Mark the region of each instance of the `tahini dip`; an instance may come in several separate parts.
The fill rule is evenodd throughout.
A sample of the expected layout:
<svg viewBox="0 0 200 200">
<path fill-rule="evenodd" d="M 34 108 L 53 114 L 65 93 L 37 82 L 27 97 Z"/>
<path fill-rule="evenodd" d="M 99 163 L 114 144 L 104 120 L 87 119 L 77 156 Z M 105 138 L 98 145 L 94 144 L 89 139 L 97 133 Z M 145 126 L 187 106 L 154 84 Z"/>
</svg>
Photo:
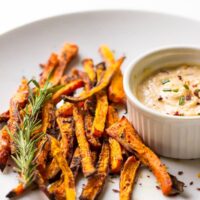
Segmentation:
<svg viewBox="0 0 200 200">
<path fill-rule="evenodd" d="M 185 116 L 195 116 L 200 115 L 200 66 L 196 65 L 181 65 L 176 67 L 164 68 L 161 70 L 157 71 L 150 75 L 138 84 L 136 92 L 137 92 L 137 96 L 140 102 L 141 102 L 148 107 L 153 109 L 161 113 L 170 115 Z"/>
</svg>

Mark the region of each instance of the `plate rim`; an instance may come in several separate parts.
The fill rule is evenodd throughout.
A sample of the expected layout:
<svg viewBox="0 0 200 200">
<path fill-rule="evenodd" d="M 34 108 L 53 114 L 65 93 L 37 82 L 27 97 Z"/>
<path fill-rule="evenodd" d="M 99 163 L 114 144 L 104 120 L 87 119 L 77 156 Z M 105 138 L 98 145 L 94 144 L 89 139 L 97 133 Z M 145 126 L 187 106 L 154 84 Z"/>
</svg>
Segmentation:
<svg viewBox="0 0 200 200">
<path fill-rule="evenodd" d="M 136 9 L 124 8 L 118 9 L 120 8 L 114 9 L 116 8 L 110 9 L 105 9 L 99 8 L 101 9 L 94 9 L 90 10 L 88 9 L 80 11 L 72 11 L 68 13 L 64 13 L 52 15 L 42 18 L 31 21 L 13 28 L 2 33 L 0 33 L 0 39 L 6 35 L 8 34 L 12 34 L 14 32 L 27 27 L 27 26 L 31 26 L 35 24 L 44 22 L 50 20 L 58 18 L 66 17 L 70 16 L 69 17 L 76 15 L 94 14 L 99 13 L 106 13 L 129 12 L 131 13 L 132 12 L 137 14 L 160 15 L 164 17 L 169 17 L 178 19 L 182 20 L 186 20 L 191 22 L 198 23 L 199 23 L 200 26 L 200 20 L 198 19 L 194 19 L 183 16 L 177 14 L 173 14 L 167 13 L 160 11 L 151 11 L 143 9 Z"/>
</svg>

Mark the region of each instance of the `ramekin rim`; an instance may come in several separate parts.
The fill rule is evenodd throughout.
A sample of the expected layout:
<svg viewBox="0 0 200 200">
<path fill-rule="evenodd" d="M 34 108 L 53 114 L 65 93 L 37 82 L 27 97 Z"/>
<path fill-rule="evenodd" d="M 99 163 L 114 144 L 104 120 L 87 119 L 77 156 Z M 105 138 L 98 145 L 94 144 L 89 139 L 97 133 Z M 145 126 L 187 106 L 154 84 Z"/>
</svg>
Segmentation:
<svg viewBox="0 0 200 200">
<path fill-rule="evenodd" d="M 195 46 L 191 45 L 192 46 L 166 46 L 162 48 L 154 48 L 145 52 L 141 54 L 131 61 L 129 63 L 126 68 L 124 72 L 123 85 L 126 96 L 126 97 L 140 109 L 148 114 L 153 115 L 160 118 L 171 120 L 179 120 L 177 121 L 189 120 L 191 121 L 200 119 L 200 116 L 177 116 L 164 114 L 150 108 L 141 103 L 138 99 L 133 93 L 131 89 L 131 87 L 129 83 L 130 82 L 131 72 L 134 67 L 135 67 L 136 63 L 137 63 L 146 57 L 152 54 L 157 53 L 163 51 L 169 50 L 184 49 L 191 49 L 200 51 L 200 47 Z"/>
</svg>

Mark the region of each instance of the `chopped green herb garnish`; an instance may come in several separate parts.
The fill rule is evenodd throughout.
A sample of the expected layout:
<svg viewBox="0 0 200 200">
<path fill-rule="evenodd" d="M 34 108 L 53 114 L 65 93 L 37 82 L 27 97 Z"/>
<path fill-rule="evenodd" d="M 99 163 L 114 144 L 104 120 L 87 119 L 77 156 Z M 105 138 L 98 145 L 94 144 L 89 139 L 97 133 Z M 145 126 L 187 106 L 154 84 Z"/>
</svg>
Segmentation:
<svg viewBox="0 0 200 200">
<path fill-rule="evenodd" d="M 171 92 L 173 90 L 169 89 L 163 89 L 164 92 Z"/>
<path fill-rule="evenodd" d="M 172 91 L 174 92 L 178 92 L 180 90 L 178 89 L 173 89 Z"/>
<path fill-rule="evenodd" d="M 179 105 L 184 105 L 185 101 L 185 97 L 183 96 L 182 95 L 179 99 Z"/>
<path fill-rule="evenodd" d="M 185 89 L 189 90 L 189 86 L 186 84 L 184 84 Z"/>
<path fill-rule="evenodd" d="M 198 97 L 199 99 L 199 95 L 200 89 L 195 89 L 194 91 L 194 95 Z"/>
<path fill-rule="evenodd" d="M 160 82 L 163 84 L 165 84 L 171 81 L 169 79 L 165 79 Z"/>
</svg>

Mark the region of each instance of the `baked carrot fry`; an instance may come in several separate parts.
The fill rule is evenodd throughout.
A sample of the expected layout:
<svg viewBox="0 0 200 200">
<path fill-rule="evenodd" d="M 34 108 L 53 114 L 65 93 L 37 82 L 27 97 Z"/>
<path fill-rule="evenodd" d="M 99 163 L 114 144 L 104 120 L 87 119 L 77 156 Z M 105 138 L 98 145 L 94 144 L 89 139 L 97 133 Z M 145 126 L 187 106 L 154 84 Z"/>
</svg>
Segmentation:
<svg viewBox="0 0 200 200">
<path fill-rule="evenodd" d="M 55 138 L 51 137 L 51 152 L 53 156 L 53 158 L 55 158 L 58 164 L 62 171 L 62 173 L 64 177 L 65 192 L 66 196 L 66 200 L 75 200 L 76 198 L 75 186 L 75 182 L 72 171 L 70 169 L 61 149 L 59 143 Z"/>
<path fill-rule="evenodd" d="M 63 95 L 68 95 L 75 91 L 77 89 L 83 86 L 83 81 L 82 79 L 78 79 L 76 80 L 75 80 L 69 83 L 56 92 L 54 94 L 52 98 L 52 99 L 54 103 L 58 103 L 61 99 Z"/>
<path fill-rule="evenodd" d="M 107 45 L 101 45 L 99 49 L 99 51 L 101 55 L 105 61 L 108 65 L 113 64 L 115 62 L 115 58 L 113 53 Z"/>
<path fill-rule="evenodd" d="M 123 118 L 118 122 L 111 126 L 106 130 L 107 134 L 116 139 L 124 148 L 133 153 L 136 152 L 140 160 L 152 170 L 161 186 L 162 192 L 166 195 L 170 195 L 170 194 L 172 190 L 172 181 L 169 174 L 168 175 L 167 169 L 164 164 L 161 163 L 161 161 L 154 152 L 153 152 L 147 147 L 143 144 L 141 140 L 139 140 L 136 132 L 132 125 L 129 122 L 125 117 L 121 117 Z"/>
<path fill-rule="evenodd" d="M 97 94 L 97 103 L 96 107 L 94 120 L 92 128 L 92 134 L 97 137 L 101 137 L 104 131 L 106 119 L 108 107 L 108 102 L 107 95 L 105 91 L 101 91 L 101 93 L 99 94 Z"/>
<path fill-rule="evenodd" d="M 73 117 L 71 116 L 69 117 L 64 118 L 62 117 L 58 117 L 57 119 L 57 123 L 60 130 L 61 136 L 61 147 L 63 150 L 63 154 L 66 159 L 67 159 L 68 163 L 71 161 L 73 155 L 74 139 L 75 134 L 74 131 L 74 124 Z"/>
<path fill-rule="evenodd" d="M 15 95 L 11 98 L 10 103 L 9 113 L 10 117 L 7 124 L 8 126 L 8 128 L 11 134 L 15 134 L 15 133 L 20 122 L 19 113 L 22 108 L 24 108 L 25 105 L 28 99 L 28 90 L 29 92 L 28 81 L 24 78 L 23 78 L 19 87 Z M 3 171 L 6 165 L 8 159 L 10 155 L 11 151 L 14 151 L 14 149 L 11 149 L 12 145 L 12 141 L 6 128 L 3 128 L 0 135 L 0 167 L 1 171 Z"/>
<path fill-rule="evenodd" d="M 109 140 L 110 152 L 110 169 L 112 173 L 118 173 L 120 170 L 122 165 L 123 159 L 121 147 L 118 141 L 113 138 L 109 137 L 108 142 Z M 118 114 L 116 110 L 115 110 L 113 106 L 109 106 L 108 108 L 107 119 L 107 127 L 111 126 L 112 125 L 118 121 Z"/>
<path fill-rule="evenodd" d="M 108 89 L 108 96 L 109 100 L 115 103 L 125 104 L 126 100 L 126 98 L 123 86 L 123 76 L 121 71 L 119 69 L 114 76 Z"/>
<path fill-rule="evenodd" d="M 65 44 L 63 48 L 60 56 L 59 57 L 59 63 L 57 67 L 56 67 L 54 72 L 50 80 L 50 82 L 54 84 L 55 85 L 57 85 L 60 81 L 68 65 L 72 60 L 78 53 L 78 46 L 75 44 Z"/>
<path fill-rule="evenodd" d="M 140 162 L 141 161 L 137 161 L 134 156 L 130 156 L 126 161 L 120 175 L 120 200 L 130 200 L 133 188 L 134 182 L 136 175 L 137 169 L 139 168 Z"/>
<path fill-rule="evenodd" d="M 68 102 L 64 103 L 61 107 L 56 110 L 56 117 L 65 117 L 73 115 L 73 104 L 72 104 Z"/>
<path fill-rule="evenodd" d="M 82 101 L 92 96 L 108 86 L 113 76 L 116 72 L 123 62 L 125 58 L 125 57 L 120 58 L 120 59 L 110 66 L 108 68 L 105 72 L 104 76 L 102 77 L 101 81 L 98 85 L 94 87 L 89 91 L 85 91 L 81 96 L 77 97 L 75 97 L 65 96 L 65 99 L 71 102 L 77 102 Z"/>
<path fill-rule="evenodd" d="M 101 146 L 99 139 L 92 134 L 92 127 L 94 118 L 93 116 L 96 105 L 96 102 L 94 98 L 92 97 L 88 99 L 84 102 L 84 113 L 85 111 L 84 119 L 84 123 L 86 136 L 88 141 L 93 147 L 98 148 Z M 93 83 L 93 86 L 96 81 L 96 73 L 94 70 L 93 62 L 91 59 L 87 59 L 83 61 L 83 65 L 86 72 L 89 78 L 90 76 L 91 85 L 90 83 L 91 87 Z M 88 91 L 92 88 L 90 87 L 85 87 L 85 90 Z"/>
<path fill-rule="evenodd" d="M 20 121 L 19 117 L 19 113 L 20 109 L 24 108 L 25 104 L 27 103 L 29 91 L 28 81 L 24 78 L 22 78 L 21 83 L 18 89 L 16 94 L 11 98 L 9 112 L 10 114 L 10 118 L 8 122 L 8 127 L 11 133 L 14 134 L 16 132 L 17 128 L 18 125 Z"/>
<path fill-rule="evenodd" d="M 75 122 L 75 128 L 76 136 L 79 148 L 80 148 L 81 160 L 83 173 L 85 177 L 87 177 L 91 175 L 95 172 L 95 169 L 92 160 L 91 153 L 88 142 L 86 138 L 84 128 L 84 124 L 82 115 L 76 106 L 75 105 L 73 111 L 73 115 Z"/>
<path fill-rule="evenodd" d="M 6 164 L 11 152 L 10 145 L 10 137 L 6 129 L 7 128 L 3 128 L 1 131 L 0 136 L 0 170 L 3 171 L 6 165 Z"/>
<path fill-rule="evenodd" d="M 7 122 L 9 120 L 10 116 L 9 110 L 0 114 L 0 122 Z"/>
<path fill-rule="evenodd" d="M 38 147 L 40 150 L 39 152 L 38 150 L 36 162 L 38 166 L 37 167 L 40 173 L 41 173 L 43 177 L 45 173 L 46 175 L 46 162 L 48 153 L 50 150 L 50 144 L 46 137 L 45 137 L 38 143 Z M 42 127 L 40 131 L 41 131 L 46 134 L 48 129 L 52 128 L 55 121 L 55 107 L 51 102 L 47 102 L 44 106 L 42 110 Z"/>
<path fill-rule="evenodd" d="M 96 137 L 92 134 L 92 126 L 94 117 L 89 113 L 88 109 L 85 109 L 84 123 L 85 129 L 86 137 L 91 146 L 93 146 L 94 148 L 98 148 L 102 145 L 101 144 L 98 138 Z M 88 101 L 87 99 L 86 101 Z"/>
<path fill-rule="evenodd" d="M 66 199 L 65 192 L 65 186 L 64 181 L 62 176 L 60 179 L 53 183 L 52 183 L 48 189 L 48 190 L 51 195 L 53 197 L 49 199 L 55 200 L 54 199 L 58 200 L 62 200 Z"/>
<path fill-rule="evenodd" d="M 71 160 L 73 152 L 74 138 L 74 129 L 73 125 L 74 125 L 72 117 L 62 118 L 64 117 L 58 117 L 57 119 L 57 123 L 61 134 L 61 138 L 60 145 L 62 149 L 63 155 L 67 160 L 68 162 L 68 164 Z M 60 169 L 55 159 L 54 158 L 48 167 L 47 166 L 46 173 L 46 177 L 47 179 L 51 179 L 56 176 L 56 175 L 60 170 Z"/>
<path fill-rule="evenodd" d="M 104 142 L 103 146 L 102 144 L 102 149 L 100 154 L 98 163 L 97 164 L 97 170 L 95 174 L 93 176 L 89 177 L 88 181 L 85 187 L 83 188 L 82 193 L 79 199 L 82 200 L 92 200 L 96 199 L 99 194 L 102 190 L 108 173 L 109 163 L 109 147 L 108 143 Z"/>
<path fill-rule="evenodd" d="M 94 68 L 93 60 L 91 59 L 85 59 L 82 61 L 83 67 L 84 69 L 93 85 L 95 84 L 96 80 L 96 73 L 94 69 Z"/>
<path fill-rule="evenodd" d="M 92 127 L 92 134 L 97 137 L 101 137 L 104 131 L 106 119 L 108 108 L 108 103 L 107 94 L 105 90 L 103 90 L 96 94 L 97 103 L 95 113 L 95 115 Z M 101 64 L 97 66 L 97 77 L 98 83 L 100 83 L 102 75 L 104 72 L 104 65 Z"/>
<path fill-rule="evenodd" d="M 119 67 L 117 71 L 113 77 L 108 90 L 108 96 L 109 100 L 115 103 L 124 103 L 125 101 L 125 93 L 123 87 L 123 76 L 121 72 L 120 67 Z M 104 45 L 102 45 L 99 50 L 103 58 L 107 63 L 109 65 L 113 64 L 115 61 L 114 55 L 113 54 L 111 50 L 110 50 L 108 46 Z"/>
<path fill-rule="evenodd" d="M 44 86 L 44 85 L 48 78 L 50 73 L 55 70 L 56 66 L 57 67 L 59 63 L 58 55 L 54 53 L 52 53 L 46 65 L 45 63 L 43 66 L 43 71 L 40 78 L 40 86 Z"/>
<path fill-rule="evenodd" d="M 78 174 L 79 170 L 81 166 L 81 159 L 80 150 L 78 146 L 75 150 L 71 161 L 70 168 L 71 169 L 74 176 L 75 181 Z"/>
<path fill-rule="evenodd" d="M 52 127 L 52 122 L 56 121 L 55 120 L 55 105 L 54 107 L 53 103 L 49 102 L 47 102 L 42 109 L 42 132 L 45 133 L 46 133 L 48 129 Z"/>
</svg>

